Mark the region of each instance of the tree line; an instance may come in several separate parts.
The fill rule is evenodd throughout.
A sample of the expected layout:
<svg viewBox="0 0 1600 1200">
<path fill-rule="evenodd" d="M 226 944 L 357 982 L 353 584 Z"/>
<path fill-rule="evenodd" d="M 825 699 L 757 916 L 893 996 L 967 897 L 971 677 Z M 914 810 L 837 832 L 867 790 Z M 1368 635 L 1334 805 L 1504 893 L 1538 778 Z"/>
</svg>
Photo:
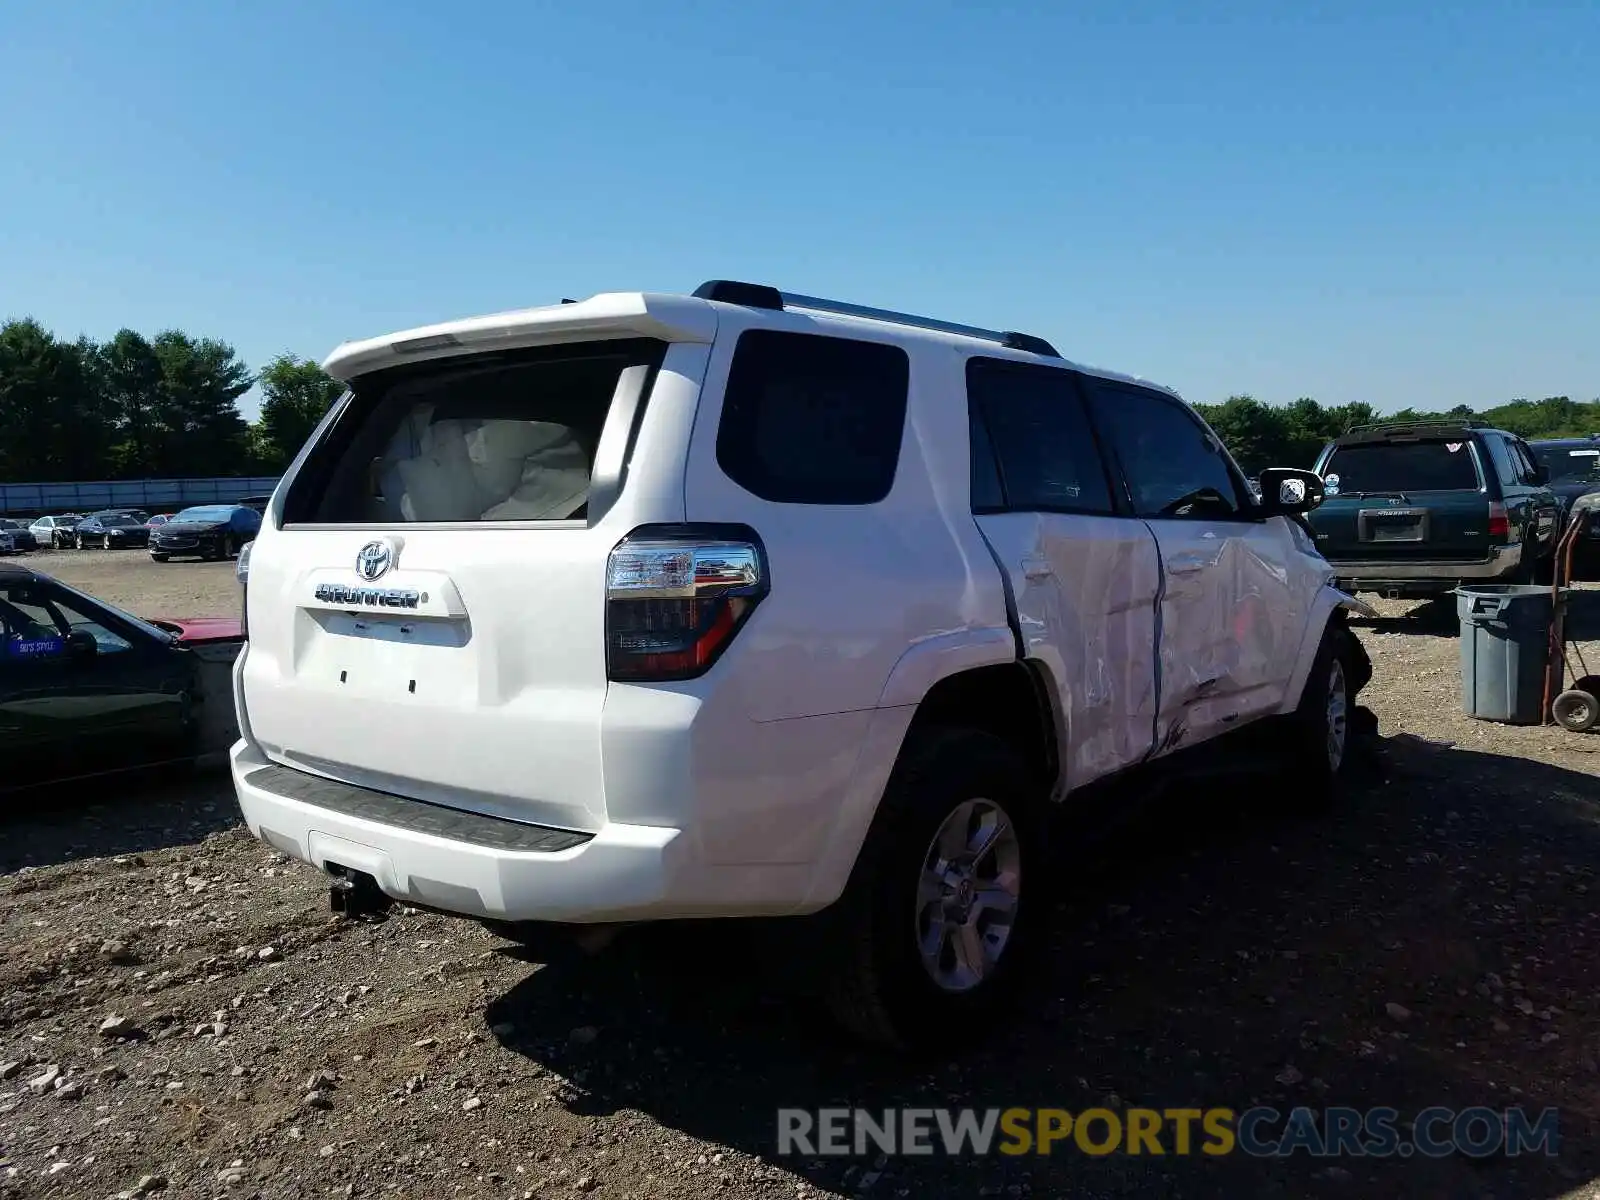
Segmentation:
<svg viewBox="0 0 1600 1200">
<path fill-rule="evenodd" d="M 126 328 L 105 342 L 60 339 L 33 319 L 13 319 L 0 326 L 0 483 L 277 474 L 286 467 L 342 388 L 314 362 L 285 352 L 254 373 L 226 342 L 169 329 L 149 337 Z M 1324 443 L 1355 425 L 1392 420 L 1476 420 L 1532 438 L 1600 434 L 1600 399 L 1580 403 L 1562 395 L 1538 400 L 1518 399 L 1479 411 L 1462 404 L 1442 413 L 1408 409 L 1382 416 L 1363 402 L 1328 407 L 1307 396 L 1279 406 L 1238 394 L 1219 404 L 1195 406 L 1250 474 L 1273 465 L 1310 467 Z M 236 401 L 258 384 L 262 398 L 259 420 L 247 423 Z"/>
<path fill-rule="evenodd" d="M 1532 439 L 1585 436 L 1600 432 L 1600 398 L 1582 403 L 1561 395 L 1540 400 L 1517 399 L 1481 410 L 1462 404 L 1445 411 L 1422 411 L 1409 407 L 1392 414 L 1380 414 L 1370 405 L 1358 402 L 1328 408 L 1308 396 L 1280 406 L 1269 405 L 1247 395 L 1236 395 L 1217 405 L 1195 404 L 1196 409 L 1230 449 L 1243 470 L 1252 475 L 1269 466 L 1311 467 L 1324 444 L 1355 426 L 1380 422 L 1421 421 L 1476 421 Z"/>
<path fill-rule="evenodd" d="M 314 362 L 285 353 L 253 372 L 227 342 L 168 329 L 149 337 L 127 328 L 106 341 L 60 339 L 30 317 L 0 324 L 0 482 L 79 481 L 97 479 L 174 478 L 277 474 L 288 464 L 342 388 Z M 239 412 L 238 399 L 259 383 L 262 398 L 259 420 L 249 424 Z"/>
</svg>

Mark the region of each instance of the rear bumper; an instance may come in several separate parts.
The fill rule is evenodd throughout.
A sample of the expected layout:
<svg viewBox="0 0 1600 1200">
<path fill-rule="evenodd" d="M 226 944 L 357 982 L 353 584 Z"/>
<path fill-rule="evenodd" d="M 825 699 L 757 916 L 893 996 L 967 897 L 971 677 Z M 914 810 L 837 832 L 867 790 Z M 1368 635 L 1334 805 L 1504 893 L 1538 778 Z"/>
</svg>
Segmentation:
<svg viewBox="0 0 1600 1200">
<path fill-rule="evenodd" d="M 692 878 L 688 842 L 676 828 L 609 823 L 593 834 L 576 834 L 470 814 L 351 787 L 273 764 L 243 739 L 229 752 L 233 781 L 246 823 L 255 836 L 285 853 L 326 871 L 331 864 L 369 874 L 386 896 L 467 917 L 502 920 L 589 923 L 706 914 L 682 884 Z"/>
<path fill-rule="evenodd" d="M 1519 544 L 1492 548 L 1487 559 L 1475 562 L 1389 561 L 1378 562 L 1348 561 L 1331 561 L 1337 585 L 1341 590 L 1409 594 L 1443 594 L 1462 584 L 1503 580 L 1519 571 L 1523 561 L 1523 545 Z"/>
</svg>

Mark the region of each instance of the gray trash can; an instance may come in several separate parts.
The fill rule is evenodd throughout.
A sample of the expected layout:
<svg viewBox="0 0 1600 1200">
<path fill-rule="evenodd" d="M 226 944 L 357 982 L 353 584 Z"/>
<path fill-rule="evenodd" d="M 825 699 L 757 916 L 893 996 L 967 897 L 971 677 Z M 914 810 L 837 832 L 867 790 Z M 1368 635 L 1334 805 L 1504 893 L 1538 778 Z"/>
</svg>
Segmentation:
<svg viewBox="0 0 1600 1200">
<path fill-rule="evenodd" d="M 1553 609 L 1551 587 L 1526 584 L 1465 585 L 1456 589 L 1460 630 L 1460 666 L 1463 712 L 1476 719 L 1533 726 L 1543 723 L 1543 687 L 1549 652 L 1548 635 Z"/>
</svg>

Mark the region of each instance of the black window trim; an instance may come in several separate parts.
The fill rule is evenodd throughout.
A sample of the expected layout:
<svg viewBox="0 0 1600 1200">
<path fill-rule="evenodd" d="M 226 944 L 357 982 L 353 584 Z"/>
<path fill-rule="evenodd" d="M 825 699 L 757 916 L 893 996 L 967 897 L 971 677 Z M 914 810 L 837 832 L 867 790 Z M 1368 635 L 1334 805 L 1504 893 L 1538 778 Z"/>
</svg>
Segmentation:
<svg viewBox="0 0 1600 1200">
<path fill-rule="evenodd" d="M 969 421 L 977 421 L 983 428 L 1003 500 L 1001 506 L 981 506 L 969 502 L 973 515 L 991 515 L 1007 513 L 1046 513 L 1058 515 L 1127 518 L 1133 516 L 1117 472 L 1113 471 L 1104 438 L 1095 421 L 1080 373 L 1069 368 L 986 355 L 971 355 L 963 365 L 963 385 L 966 395 Z M 996 367 L 1023 375 L 1036 375 L 1042 372 L 1055 372 L 1065 377 L 1091 440 L 1093 453 L 1102 474 L 1111 508 L 1109 512 L 1097 507 L 1061 505 L 1016 504 L 1011 501 L 1000 456 L 994 445 L 993 435 L 980 405 L 973 397 L 971 374 L 974 364 L 982 364 L 984 368 Z M 968 480 L 970 488 L 971 472 L 969 468 Z"/>
<path fill-rule="evenodd" d="M 1126 506 L 1127 513 L 1143 520 L 1171 520 L 1191 522 L 1207 521 L 1237 524 L 1262 524 L 1270 518 L 1256 500 L 1243 472 L 1220 437 L 1184 402 L 1169 394 L 1131 381 L 1101 377 L 1094 377 L 1104 386 L 1137 394 L 1173 408 L 1201 430 L 1216 446 L 1235 493 L 1236 512 L 1229 516 L 1207 514 L 1192 516 L 1138 517 L 1126 468 L 1110 436 L 1099 429 L 1097 415 L 1092 404 L 1087 405 L 1091 419 L 1096 425 L 1096 435 L 1108 447 L 1107 460 L 1115 465 L 1116 499 Z"/>
<path fill-rule="evenodd" d="M 1524 468 L 1518 459 L 1516 448 L 1516 439 L 1508 435 L 1495 433 L 1483 435 L 1484 447 L 1492 470 L 1493 484 L 1502 496 L 1506 488 L 1523 485 Z M 1495 454 L 1495 443 L 1499 444 L 1500 450 L 1510 468 L 1511 477 L 1509 481 L 1500 476 L 1500 464 Z M 1485 479 L 1488 480 L 1491 472 L 1485 471 Z"/>
<path fill-rule="evenodd" d="M 717 412 L 717 427 L 712 436 L 712 458 L 724 478 L 735 487 L 762 503 L 787 507 L 863 509 L 881 505 L 890 498 L 899 482 L 910 430 L 912 409 L 911 394 L 914 385 L 911 355 L 904 346 L 892 341 L 804 329 L 789 329 L 763 325 L 752 325 L 739 331 L 728 353 L 721 376 L 721 395 Z M 881 494 L 870 500 L 812 500 L 777 498 L 756 490 L 730 470 L 724 461 L 723 437 L 727 428 L 728 399 L 741 347 L 751 335 L 771 338 L 821 340 L 852 345 L 862 345 L 895 352 L 904 368 L 905 388 L 899 399 L 898 435 L 894 441 L 894 462 Z"/>
<path fill-rule="evenodd" d="M 1533 488 L 1540 486 L 1536 481 L 1537 476 L 1538 462 L 1524 439 L 1515 435 L 1509 435 L 1507 440 L 1517 467 L 1518 482 L 1521 486 Z"/>
</svg>

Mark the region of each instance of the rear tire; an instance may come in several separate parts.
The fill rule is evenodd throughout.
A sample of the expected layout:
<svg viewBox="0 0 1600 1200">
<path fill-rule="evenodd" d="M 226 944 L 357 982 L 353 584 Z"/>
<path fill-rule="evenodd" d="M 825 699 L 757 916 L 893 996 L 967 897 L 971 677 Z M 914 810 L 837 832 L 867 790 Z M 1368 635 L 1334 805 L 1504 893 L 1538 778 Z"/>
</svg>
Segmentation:
<svg viewBox="0 0 1600 1200">
<path fill-rule="evenodd" d="M 1356 689 L 1354 635 L 1340 623 L 1330 623 L 1324 634 L 1295 713 L 1289 719 L 1291 773 L 1288 778 L 1290 793 L 1301 810 L 1315 813 L 1326 812 L 1337 803 L 1353 757 L 1351 750 L 1352 716 Z"/>
<path fill-rule="evenodd" d="M 826 1001 L 836 1020 L 861 1039 L 901 1052 L 949 1051 L 969 1044 L 989 1028 L 986 1017 L 1011 999 L 1033 957 L 1047 918 L 1044 799 L 1018 755 L 1000 738 L 972 729 L 940 728 L 911 734 L 891 777 L 845 894 L 825 916 L 835 969 L 827 974 Z"/>
</svg>

